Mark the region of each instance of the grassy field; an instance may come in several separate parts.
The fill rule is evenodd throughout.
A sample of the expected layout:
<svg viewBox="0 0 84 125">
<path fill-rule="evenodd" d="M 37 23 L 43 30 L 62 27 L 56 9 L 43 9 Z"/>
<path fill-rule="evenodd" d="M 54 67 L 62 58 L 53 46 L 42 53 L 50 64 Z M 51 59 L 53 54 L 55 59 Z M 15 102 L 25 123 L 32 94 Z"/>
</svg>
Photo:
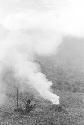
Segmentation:
<svg viewBox="0 0 84 125">
<path fill-rule="evenodd" d="M 59 92 L 60 98 L 60 104 L 59 106 L 53 105 L 50 103 L 45 101 L 44 103 L 42 100 L 42 102 L 38 100 L 39 101 L 34 100 L 34 101 L 36 104 L 35 108 L 29 113 L 23 114 L 20 112 L 16 112 L 15 113 L 14 108 L 16 104 L 16 103 L 12 101 L 14 101 L 14 98 L 11 97 L 9 102 L 13 102 L 11 103 L 9 103 L 9 106 L 7 105 L 0 108 L 0 125 L 84 125 L 84 105 L 83 100 L 84 94 L 76 93 L 75 94 L 71 93 L 67 93 L 63 92 L 64 93 Z M 22 106 L 22 103 L 20 99 L 20 106 Z"/>
</svg>

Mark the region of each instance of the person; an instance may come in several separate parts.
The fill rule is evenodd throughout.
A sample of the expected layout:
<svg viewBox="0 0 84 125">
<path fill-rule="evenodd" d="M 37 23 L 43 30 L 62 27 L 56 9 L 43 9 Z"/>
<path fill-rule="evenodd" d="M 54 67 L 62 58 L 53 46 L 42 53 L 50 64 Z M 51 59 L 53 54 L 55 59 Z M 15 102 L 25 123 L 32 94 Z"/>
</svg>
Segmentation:
<svg viewBox="0 0 84 125">
<path fill-rule="evenodd" d="M 32 100 L 28 99 L 26 105 L 30 105 L 31 101 Z"/>
<path fill-rule="evenodd" d="M 28 114 L 32 109 L 33 107 L 31 104 L 31 100 L 29 98 L 26 103 L 26 109 L 25 109 Z"/>
</svg>

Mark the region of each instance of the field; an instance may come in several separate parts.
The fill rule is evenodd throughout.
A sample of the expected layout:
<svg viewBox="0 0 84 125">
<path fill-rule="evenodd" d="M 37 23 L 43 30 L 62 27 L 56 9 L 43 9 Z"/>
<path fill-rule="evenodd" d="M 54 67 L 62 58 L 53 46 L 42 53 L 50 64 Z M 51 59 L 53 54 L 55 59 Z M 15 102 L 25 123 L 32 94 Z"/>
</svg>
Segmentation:
<svg viewBox="0 0 84 125">
<path fill-rule="evenodd" d="M 60 105 L 58 106 L 52 104 L 48 102 L 39 100 L 38 101 L 34 99 L 33 102 L 36 103 L 35 109 L 34 107 L 31 111 L 32 112 L 26 113 L 23 114 L 20 110 L 19 112 L 15 111 L 14 112 L 15 105 L 16 107 L 16 102 L 14 101 L 14 97 L 10 97 L 9 101 L 9 105 L 5 105 L 0 108 L 0 125 L 84 125 L 84 101 L 83 103 L 84 94 L 76 93 L 70 93 L 62 92 L 64 93 L 59 92 L 60 98 Z M 22 108 L 22 103 L 23 103 L 21 99 L 19 99 L 20 108 L 21 106 Z"/>
</svg>

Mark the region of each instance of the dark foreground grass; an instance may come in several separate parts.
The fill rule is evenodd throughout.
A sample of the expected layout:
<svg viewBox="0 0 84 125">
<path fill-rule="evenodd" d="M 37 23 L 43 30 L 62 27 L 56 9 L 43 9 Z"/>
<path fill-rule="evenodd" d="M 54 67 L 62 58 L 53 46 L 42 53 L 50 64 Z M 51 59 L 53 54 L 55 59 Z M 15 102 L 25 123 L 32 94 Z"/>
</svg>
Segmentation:
<svg viewBox="0 0 84 125">
<path fill-rule="evenodd" d="M 80 100 L 78 102 L 78 94 L 75 99 L 74 97 L 76 96 L 72 95 L 66 95 L 68 96 L 63 99 L 62 98 L 61 104 L 58 106 L 46 103 L 44 104 L 40 103 L 40 104 L 35 106 L 37 107 L 35 108 L 29 113 L 23 114 L 20 112 L 16 112 L 12 110 L 2 110 L 1 108 L 0 113 L 0 125 L 84 125 L 84 112 L 83 107 Z"/>
<path fill-rule="evenodd" d="M 75 113 L 70 113 L 70 111 L 66 110 L 64 107 L 60 106 L 60 107 L 53 105 L 49 105 L 46 107 L 44 107 L 42 111 L 37 110 L 39 111 L 34 110 L 32 111 L 28 114 L 24 115 L 20 114 L 20 112 L 18 113 L 14 112 L 8 113 L 10 112 L 1 112 L 0 117 L 0 125 L 83 125 L 81 121 L 82 116 L 78 114 L 78 113 L 77 111 L 75 115 Z"/>
</svg>

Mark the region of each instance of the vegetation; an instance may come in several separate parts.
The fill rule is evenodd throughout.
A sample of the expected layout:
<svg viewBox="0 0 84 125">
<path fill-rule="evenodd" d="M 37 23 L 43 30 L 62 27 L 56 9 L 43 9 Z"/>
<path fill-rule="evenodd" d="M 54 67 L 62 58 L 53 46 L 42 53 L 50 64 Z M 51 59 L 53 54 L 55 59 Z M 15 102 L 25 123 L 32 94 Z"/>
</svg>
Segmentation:
<svg viewBox="0 0 84 125">
<path fill-rule="evenodd" d="M 19 108 L 18 112 L 14 110 L 9 109 L 5 108 L 5 111 L 4 108 L 6 106 L 0 108 L 0 125 L 84 125 L 84 113 L 83 108 L 84 108 L 82 100 L 81 100 L 83 95 L 76 95 L 68 93 L 63 93 L 59 92 L 61 98 L 60 101 L 60 105 L 58 106 L 51 104 L 51 103 L 44 100 L 37 99 L 33 97 L 32 100 L 31 100 L 29 96 L 29 98 L 31 101 L 28 103 L 24 103 L 30 101 L 28 99 L 28 95 L 24 93 L 23 97 L 18 98 L 19 100 Z M 35 107 L 31 109 L 33 110 L 27 111 L 28 106 L 29 107 L 30 107 L 30 104 L 33 105 L 35 104 Z M 11 102 L 12 98 L 14 101 L 14 97 L 11 97 L 10 102 Z M 15 108 L 13 109 L 16 109 L 16 102 L 15 103 Z M 64 94 L 66 96 L 61 96 Z M 21 96 L 20 92 L 19 95 L 20 96 Z M 27 95 L 27 99 L 26 97 Z M 23 105 L 24 104 L 24 107 Z"/>
<path fill-rule="evenodd" d="M 17 86 L 17 82 L 21 82 L 21 81 L 14 79 L 13 75 L 9 72 L 4 79 L 6 83 L 8 88 L 7 90 L 8 102 L 0 108 L 0 125 L 84 125 L 84 88 L 83 81 L 79 79 L 72 80 L 70 76 L 70 78 L 66 77 L 67 72 L 64 72 L 62 69 L 56 70 L 56 68 L 53 68 L 49 66 L 47 67 L 43 69 L 43 66 L 42 68 L 42 72 L 44 72 L 49 79 L 53 81 L 54 84 L 52 86 L 53 92 L 60 96 L 60 105 L 58 106 L 54 105 L 47 101 L 43 99 L 38 97 L 39 98 L 34 97 L 30 91 L 28 90 L 30 92 L 20 93 L 22 92 L 20 90 L 18 93 L 18 98 L 17 97 L 17 88 L 18 88 L 21 90 L 23 89 L 21 88 L 20 88 L 19 84 Z M 72 75 L 74 79 L 75 75 Z M 11 75 L 11 80 L 10 77 L 10 73 Z M 28 100 L 31 100 L 29 103 Z M 27 88 L 27 89 L 29 88 L 25 87 L 23 88 Z M 18 100 L 18 103 L 17 102 L 17 98 Z M 11 83 L 12 80 L 12 85 Z M 47 64 L 49 65 L 49 63 Z M 15 81 L 15 85 L 14 83 Z M 22 91 L 24 92 L 24 90 Z M 18 104 L 18 108 L 17 107 Z M 12 91 L 9 91 L 10 90 Z"/>
</svg>

